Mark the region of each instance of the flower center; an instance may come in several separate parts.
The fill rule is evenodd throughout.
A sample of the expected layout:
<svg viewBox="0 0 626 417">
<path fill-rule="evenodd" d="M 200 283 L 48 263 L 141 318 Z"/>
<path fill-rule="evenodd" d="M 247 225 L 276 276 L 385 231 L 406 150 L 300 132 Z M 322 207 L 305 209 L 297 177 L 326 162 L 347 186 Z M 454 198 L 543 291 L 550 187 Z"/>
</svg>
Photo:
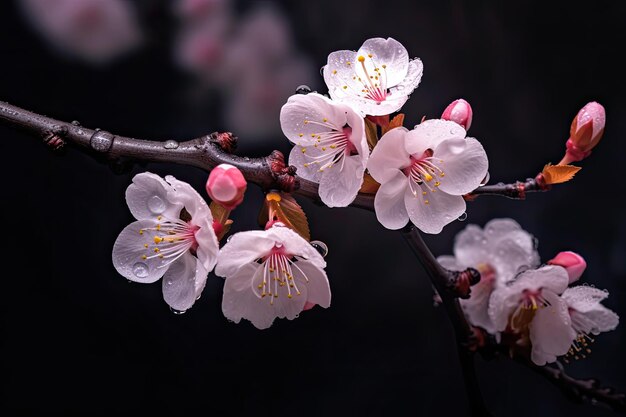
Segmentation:
<svg viewBox="0 0 626 417">
<path fill-rule="evenodd" d="M 530 291 L 532 290 L 524 290 L 518 305 L 510 318 L 510 327 L 513 331 L 526 334 L 529 330 L 529 325 L 538 310 L 551 304 L 541 295 L 541 290 Z"/>
<path fill-rule="evenodd" d="M 390 93 L 386 87 L 387 83 L 386 65 L 377 66 L 372 54 L 368 54 L 367 56 L 361 55 L 357 58 L 360 64 L 362 73 L 357 72 L 357 76 L 353 77 L 363 85 L 360 96 L 367 99 L 374 101 L 378 104 L 382 103 Z M 371 61 L 370 65 L 366 64 L 367 59 Z"/>
<path fill-rule="evenodd" d="M 151 232 L 152 239 L 142 245 L 148 253 L 141 256 L 142 260 L 152 259 L 157 257 L 166 261 L 158 267 L 162 268 L 167 266 L 176 260 L 185 253 L 190 250 L 195 251 L 198 245 L 195 235 L 199 227 L 188 222 L 178 219 L 166 219 L 162 216 L 157 217 L 158 222 L 155 227 L 150 228 L 140 229 L 139 233 L 143 235 L 146 232 Z"/>
<path fill-rule="evenodd" d="M 323 172 L 325 169 L 333 167 L 337 163 L 341 162 L 340 170 L 342 170 L 344 165 L 345 157 L 358 153 L 355 146 L 351 141 L 352 132 L 352 128 L 348 125 L 338 128 L 329 123 L 325 117 L 322 122 L 309 120 L 305 120 L 303 124 L 318 124 L 318 125 L 331 128 L 333 130 L 316 133 L 312 133 L 311 136 L 315 140 L 313 145 L 316 151 L 307 154 L 307 147 L 301 147 L 301 151 L 310 162 L 303 163 L 306 168 L 312 165 L 318 165 L 319 172 Z"/>
<path fill-rule="evenodd" d="M 291 300 L 294 296 L 300 296 L 301 292 L 299 288 L 293 273 L 295 268 L 304 278 L 306 284 L 310 280 L 292 259 L 293 255 L 286 253 L 282 244 L 277 242 L 269 255 L 265 257 L 261 265 L 263 269 L 263 273 L 260 279 L 253 283 L 253 289 L 259 298 L 263 298 L 268 297 L 271 305 L 274 305 L 274 300 L 281 295 Z"/>
<path fill-rule="evenodd" d="M 409 178 L 409 186 L 414 196 L 417 197 L 420 195 L 426 196 L 428 192 L 436 192 L 442 181 L 445 176 L 444 171 L 432 162 L 436 160 L 440 165 L 444 161 L 433 157 L 433 150 L 427 149 L 420 158 L 411 157 L 411 164 L 407 167 L 403 169 L 404 174 Z M 424 203 L 429 205 L 429 200 L 425 199 Z"/>
</svg>

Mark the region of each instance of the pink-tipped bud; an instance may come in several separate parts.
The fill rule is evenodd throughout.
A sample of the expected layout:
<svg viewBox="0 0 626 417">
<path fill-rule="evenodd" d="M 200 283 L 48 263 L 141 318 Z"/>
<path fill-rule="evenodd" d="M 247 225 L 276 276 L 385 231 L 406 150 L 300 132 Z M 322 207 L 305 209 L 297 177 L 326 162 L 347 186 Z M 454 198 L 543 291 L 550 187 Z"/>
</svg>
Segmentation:
<svg viewBox="0 0 626 417">
<path fill-rule="evenodd" d="M 466 131 L 470 128 L 472 121 L 473 113 L 472 109 L 470 105 L 466 100 L 462 99 L 457 99 L 447 106 L 442 115 L 441 119 L 447 120 L 455 122 L 463 127 Z"/>
<path fill-rule="evenodd" d="M 212 170 L 206 184 L 206 190 L 212 200 L 229 210 L 233 210 L 237 206 L 243 201 L 245 191 L 247 187 L 247 183 L 243 175 L 240 170 L 233 166 L 228 164 L 221 164 Z"/>
<path fill-rule="evenodd" d="M 606 117 L 604 107 L 600 104 L 596 102 L 588 102 L 578 113 L 572 122 L 570 130 L 570 137 L 566 144 L 566 157 L 570 162 L 579 161 L 590 155 L 592 149 L 598 144 L 604 132 Z"/>
<path fill-rule="evenodd" d="M 561 266 L 566 269 L 569 279 L 569 283 L 574 282 L 580 278 L 586 268 L 586 261 L 581 256 L 576 253 L 569 251 L 565 251 L 557 254 L 554 258 L 547 262 L 548 264 Z"/>
</svg>

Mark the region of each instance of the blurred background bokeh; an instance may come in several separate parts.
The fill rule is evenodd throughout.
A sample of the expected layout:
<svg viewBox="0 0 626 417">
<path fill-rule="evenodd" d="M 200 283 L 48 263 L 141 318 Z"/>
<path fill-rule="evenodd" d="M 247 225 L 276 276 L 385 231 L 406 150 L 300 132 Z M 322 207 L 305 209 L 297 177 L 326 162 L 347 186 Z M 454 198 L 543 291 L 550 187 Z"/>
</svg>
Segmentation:
<svg viewBox="0 0 626 417">
<path fill-rule="evenodd" d="M 0 6 L 0 100 L 60 119 L 133 137 L 183 140 L 218 130 L 234 131 L 240 138 L 238 153 L 254 157 L 291 147 L 280 131 L 279 108 L 301 83 L 326 93 L 319 70 L 332 50 L 356 49 L 370 36 L 394 37 L 425 64 L 422 82 L 403 109 L 410 127 L 425 117 L 438 117 L 447 104 L 461 96 L 471 103 L 475 115 L 469 134 L 481 140 L 490 158 L 491 183 L 508 182 L 534 175 L 547 163 L 561 160 L 571 121 L 581 106 L 596 99 L 608 112 L 605 136 L 574 181 L 521 202 L 485 196 L 468 205 L 467 220 L 448 225 L 440 235 L 425 237 L 436 255 L 451 253 L 454 235 L 469 222 L 481 225 L 495 217 L 512 217 L 537 237 L 544 262 L 563 249 L 582 253 L 589 265 L 582 281 L 610 291 L 606 306 L 626 316 L 626 214 L 624 210 L 626 150 L 626 108 L 623 68 L 619 63 L 625 43 L 626 3 L 596 0 L 577 7 L 550 2 L 396 1 L 373 2 L 318 0 L 314 2 L 198 0 L 5 0 Z M 448 319 L 434 304 L 430 283 L 399 234 L 380 227 L 372 213 L 350 208 L 332 210 L 301 200 L 309 216 L 313 237 L 329 244 L 328 273 L 333 294 L 332 308 L 311 310 L 292 322 L 279 319 L 270 330 L 258 331 L 248 323 L 230 324 L 220 312 L 222 280 L 211 274 L 201 299 L 184 315 L 172 315 L 162 298 L 160 285 L 131 284 L 116 273 L 111 262 L 111 247 L 120 230 L 131 220 L 123 195 L 134 174 L 145 170 L 174 175 L 202 190 L 208 174 L 195 168 L 166 164 L 139 164 L 120 174 L 106 164 L 70 148 L 59 156 L 25 133 L 0 126 L 0 149 L 4 169 L 2 301 L 0 305 L 0 411 L 1 415 L 318 416 L 463 416 L 467 405 Z M 486 401 L 496 416 L 612 416 L 610 411 L 570 402 L 548 382 L 512 362 L 476 360 Z M 597 378 L 624 391 L 626 387 L 626 330 L 623 324 L 615 331 L 598 337 L 589 358 L 566 366 L 574 376 Z M 234 231 L 255 228 L 262 193 L 250 186 L 245 203 L 234 213 Z"/>
</svg>

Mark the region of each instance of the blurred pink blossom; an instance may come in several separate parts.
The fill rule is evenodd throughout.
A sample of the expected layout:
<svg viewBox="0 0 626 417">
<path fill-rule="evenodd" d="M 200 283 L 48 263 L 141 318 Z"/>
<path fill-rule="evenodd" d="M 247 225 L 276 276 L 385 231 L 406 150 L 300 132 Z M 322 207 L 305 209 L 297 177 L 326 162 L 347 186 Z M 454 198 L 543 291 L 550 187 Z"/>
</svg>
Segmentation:
<svg viewBox="0 0 626 417">
<path fill-rule="evenodd" d="M 49 43 L 64 53 L 93 63 L 100 64 L 107 62 L 133 49 L 141 43 L 142 36 L 131 2 L 120 0 L 21 0 L 24 11 L 36 28 Z"/>
</svg>

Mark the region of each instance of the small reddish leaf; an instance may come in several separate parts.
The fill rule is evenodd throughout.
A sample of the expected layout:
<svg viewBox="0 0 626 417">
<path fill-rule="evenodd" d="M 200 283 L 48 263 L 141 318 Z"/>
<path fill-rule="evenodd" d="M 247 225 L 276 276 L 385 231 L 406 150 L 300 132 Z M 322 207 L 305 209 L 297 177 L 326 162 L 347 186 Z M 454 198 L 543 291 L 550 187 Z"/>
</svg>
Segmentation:
<svg viewBox="0 0 626 417">
<path fill-rule="evenodd" d="M 306 215 L 301 207 L 297 202 L 290 194 L 281 192 L 279 193 L 273 192 L 267 194 L 258 219 L 260 227 L 265 227 L 268 221 L 273 220 L 280 221 L 293 230 L 309 242 L 310 240 L 310 231 Z"/>
<path fill-rule="evenodd" d="M 381 185 L 373 179 L 370 174 L 366 173 L 364 175 L 364 180 L 359 192 L 367 194 L 375 194 Z"/>
<path fill-rule="evenodd" d="M 571 180 L 578 171 L 580 171 L 581 167 L 570 165 L 552 165 L 548 163 L 544 168 L 542 172 L 543 178 L 544 176 L 545 183 L 549 185 L 563 183 Z"/>
<path fill-rule="evenodd" d="M 382 128 L 382 133 L 383 135 L 389 131 L 390 130 L 394 128 L 403 126 L 405 116 L 403 113 L 399 113 L 390 121 L 388 125 Z"/>
<path fill-rule="evenodd" d="M 377 127 L 375 123 L 370 120 L 366 118 L 364 119 L 365 125 L 365 129 L 367 141 L 370 151 L 374 149 L 378 141 Z"/>
</svg>

